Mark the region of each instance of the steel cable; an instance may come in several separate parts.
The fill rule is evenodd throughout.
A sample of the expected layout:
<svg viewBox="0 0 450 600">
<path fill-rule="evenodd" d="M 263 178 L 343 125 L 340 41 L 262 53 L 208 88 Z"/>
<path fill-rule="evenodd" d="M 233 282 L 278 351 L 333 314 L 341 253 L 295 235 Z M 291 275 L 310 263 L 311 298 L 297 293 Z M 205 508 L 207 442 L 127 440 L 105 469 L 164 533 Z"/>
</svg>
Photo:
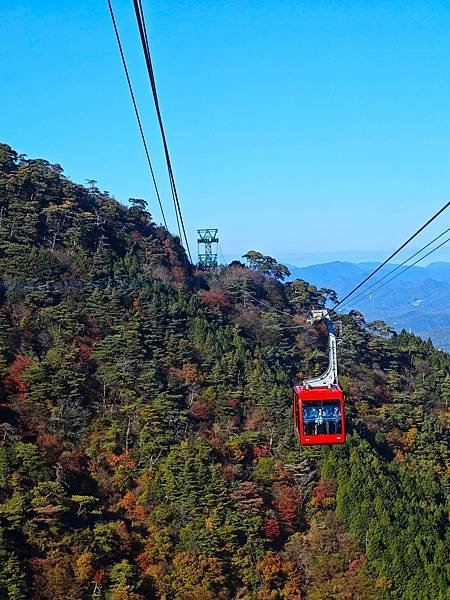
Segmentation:
<svg viewBox="0 0 450 600">
<path fill-rule="evenodd" d="M 127 65 L 117 25 L 112 5 L 110 0 L 107 0 L 108 5 L 116 38 L 128 86 L 134 110 L 140 133 L 149 168 L 159 205 L 165 227 L 168 228 L 163 207 L 152 164 L 140 116 Z"/>
<path fill-rule="evenodd" d="M 412 235 L 395 251 L 367 276 L 341 300 L 334 305 L 329 311 L 335 311 L 336 308 L 342 304 L 368 281 L 378 272 L 393 258 L 414 239 L 430 224 L 441 214 L 447 209 L 450 204 L 449 201 L 423 225 Z"/>
<path fill-rule="evenodd" d="M 181 242 L 184 237 L 186 248 L 189 258 L 192 264 L 192 259 L 182 213 L 171 162 L 166 136 L 159 103 L 156 84 L 149 45 L 147 32 L 142 4 L 141 0 L 133 0 L 134 7 L 148 74 L 150 82 L 156 112 L 161 135 L 163 144 L 167 167 L 177 221 Z"/>
</svg>

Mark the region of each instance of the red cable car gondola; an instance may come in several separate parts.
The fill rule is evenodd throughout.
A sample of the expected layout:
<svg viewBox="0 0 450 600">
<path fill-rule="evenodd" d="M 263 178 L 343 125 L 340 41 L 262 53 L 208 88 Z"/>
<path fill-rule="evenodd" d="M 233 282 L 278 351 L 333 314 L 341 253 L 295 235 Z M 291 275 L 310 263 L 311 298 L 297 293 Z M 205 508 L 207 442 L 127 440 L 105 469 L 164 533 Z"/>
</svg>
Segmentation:
<svg viewBox="0 0 450 600">
<path fill-rule="evenodd" d="M 328 311 L 313 311 L 313 319 L 324 319 L 329 333 L 329 363 L 327 371 L 321 376 L 306 381 L 301 385 L 294 387 L 293 413 L 294 419 L 294 429 L 299 439 L 300 445 L 339 444 L 345 443 L 345 416 L 343 392 L 338 384 L 337 373 L 337 349 L 336 334 L 330 320 L 326 316 Z"/>
</svg>

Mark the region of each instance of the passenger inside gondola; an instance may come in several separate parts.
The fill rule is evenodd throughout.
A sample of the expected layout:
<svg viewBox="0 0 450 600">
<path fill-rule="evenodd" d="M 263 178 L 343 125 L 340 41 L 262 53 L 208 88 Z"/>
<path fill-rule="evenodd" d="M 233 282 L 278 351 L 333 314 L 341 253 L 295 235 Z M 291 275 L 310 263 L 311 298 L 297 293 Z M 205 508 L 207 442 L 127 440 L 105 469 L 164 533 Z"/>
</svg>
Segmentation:
<svg viewBox="0 0 450 600">
<path fill-rule="evenodd" d="M 338 434 L 342 433 L 342 417 L 340 403 L 337 401 L 309 401 L 304 403 L 303 408 L 303 413 L 304 435 L 325 435 Z"/>
<path fill-rule="evenodd" d="M 308 402 L 303 405 L 303 412 L 304 434 L 307 435 L 312 435 L 314 432 L 315 423 L 317 414 L 317 410 L 315 406 L 314 407 L 312 402 Z"/>
<path fill-rule="evenodd" d="M 332 417 L 333 429 L 333 433 L 339 434 L 342 433 L 342 418 L 340 404 L 336 404 L 333 408 Z"/>
</svg>

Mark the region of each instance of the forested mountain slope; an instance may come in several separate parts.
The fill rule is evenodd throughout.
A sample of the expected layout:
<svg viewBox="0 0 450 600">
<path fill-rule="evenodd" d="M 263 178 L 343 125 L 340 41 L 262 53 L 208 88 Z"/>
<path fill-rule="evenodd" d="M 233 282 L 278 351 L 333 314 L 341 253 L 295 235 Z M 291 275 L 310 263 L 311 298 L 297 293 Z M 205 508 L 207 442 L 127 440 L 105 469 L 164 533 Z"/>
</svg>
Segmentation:
<svg viewBox="0 0 450 600">
<path fill-rule="evenodd" d="M 448 588 L 446 564 L 450 543 L 446 536 L 449 442 L 447 404 L 450 394 L 450 357 L 406 332 L 391 337 L 382 323 L 366 324 L 363 319 L 344 315 L 344 334 L 339 350 L 342 382 L 348 405 L 349 442 L 343 447 L 300 450 L 291 430 L 291 388 L 303 377 L 320 373 L 326 362 L 326 331 L 306 321 L 310 308 L 324 305 L 328 293 L 299 280 L 283 285 L 256 261 L 251 269 L 236 263 L 211 276 L 190 271 L 178 240 L 153 223 L 142 201 L 126 208 L 92 185 L 86 188 L 66 180 L 59 166 L 19 157 L 7 145 L 0 145 L 0 595 L 1 599 L 78 600 L 96 597 L 114 600 L 166 599 L 199 600 L 289 600 L 366 599 L 445 600 Z"/>
</svg>

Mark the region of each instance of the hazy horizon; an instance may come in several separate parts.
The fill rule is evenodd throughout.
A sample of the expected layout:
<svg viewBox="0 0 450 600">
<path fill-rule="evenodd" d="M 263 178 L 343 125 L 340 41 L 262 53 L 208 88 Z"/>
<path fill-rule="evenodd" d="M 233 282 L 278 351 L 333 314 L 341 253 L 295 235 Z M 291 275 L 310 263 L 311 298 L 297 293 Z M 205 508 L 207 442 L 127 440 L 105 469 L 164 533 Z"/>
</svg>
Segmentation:
<svg viewBox="0 0 450 600">
<path fill-rule="evenodd" d="M 354 264 L 358 264 L 368 262 L 374 262 L 378 263 L 383 262 L 392 251 L 359 253 L 342 251 L 333 253 L 306 253 L 302 255 L 298 254 L 274 254 L 274 256 L 279 262 L 300 268 L 330 263 L 338 261 Z M 415 266 L 417 267 L 425 267 L 431 264 L 439 262 L 450 263 L 450 249 L 443 248 Z M 227 264 L 234 260 L 243 260 L 241 255 L 235 254 L 219 254 L 219 264 L 224 257 Z M 419 248 L 410 248 L 409 254 L 401 255 L 404 258 L 399 258 L 395 257 L 389 264 L 399 264 L 406 260 L 407 255 L 412 255 Z"/>
</svg>

